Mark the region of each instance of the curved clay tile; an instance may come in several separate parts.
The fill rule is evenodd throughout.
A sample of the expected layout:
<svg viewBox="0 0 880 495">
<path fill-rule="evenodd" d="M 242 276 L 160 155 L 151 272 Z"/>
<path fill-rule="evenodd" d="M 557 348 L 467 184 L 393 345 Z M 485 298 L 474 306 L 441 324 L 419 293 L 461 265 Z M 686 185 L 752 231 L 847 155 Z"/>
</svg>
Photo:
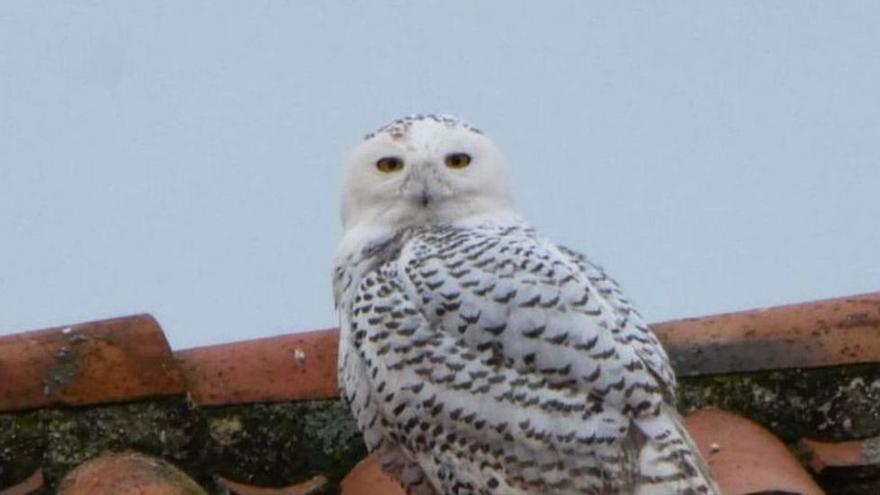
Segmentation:
<svg viewBox="0 0 880 495">
<path fill-rule="evenodd" d="M 866 439 L 840 442 L 822 442 L 808 439 L 804 439 L 800 442 L 800 446 L 808 458 L 811 469 L 815 472 L 820 474 L 828 470 L 854 470 L 858 468 L 870 466 L 880 466 L 880 436 Z"/>
<path fill-rule="evenodd" d="M 67 474 L 61 481 L 57 491 L 57 495 L 110 495 L 129 494 L 152 495 L 208 495 L 203 489 L 184 473 L 170 464 L 161 460 L 135 453 L 122 453 L 102 456 L 85 462 Z"/>
<path fill-rule="evenodd" d="M 724 495 L 746 495 L 768 493 L 782 493 L 795 495 L 820 495 L 824 493 L 815 483 L 782 442 L 771 433 L 755 423 L 735 414 L 714 410 L 706 410 L 693 413 L 685 418 L 685 424 L 707 461 Z M 406 495 L 393 479 L 382 471 L 375 455 L 371 455 L 352 470 L 342 483 L 342 495 Z"/>
<path fill-rule="evenodd" d="M 190 349 L 177 352 L 176 357 L 187 381 L 192 398 L 197 404 L 210 405 L 329 398 L 337 396 L 336 372 L 336 357 L 338 342 L 338 332 L 334 330 L 315 331 Z"/>
<path fill-rule="evenodd" d="M 716 410 L 703 410 L 692 413 L 685 418 L 685 424 L 701 451 L 724 495 L 742 495 L 766 493 L 786 493 L 804 495 L 820 495 L 824 493 L 783 443 L 770 432 L 756 423 L 733 413 Z"/>
<path fill-rule="evenodd" d="M 356 466 L 347 476 L 342 483 L 342 489 L 340 495 L 406 495 L 399 483 L 383 472 L 375 455 L 370 455 Z"/>
<path fill-rule="evenodd" d="M 0 489 L 0 495 L 27 495 L 37 493 L 39 489 L 43 487 L 44 480 L 43 477 L 42 470 L 37 470 L 25 480 L 13 486 L 4 489 Z"/>
<path fill-rule="evenodd" d="M 277 488 L 259 487 L 234 481 L 218 476 L 217 481 L 223 485 L 236 495 L 311 495 L 319 493 L 328 484 L 328 478 L 320 475 L 303 482 L 290 486 Z"/>
<path fill-rule="evenodd" d="M 135 400 L 147 397 L 185 393 L 184 384 L 164 335 L 157 322 L 149 315 L 133 316 L 73 325 L 0 337 L 0 412 L 38 408 L 53 405 L 82 405 Z"/>
<path fill-rule="evenodd" d="M 874 362 L 880 362 L 880 292 L 868 294 L 710 316 L 653 324 L 652 328 L 667 348 L 678 376 L 790 368 L 804 368 Z"/>
</svg>

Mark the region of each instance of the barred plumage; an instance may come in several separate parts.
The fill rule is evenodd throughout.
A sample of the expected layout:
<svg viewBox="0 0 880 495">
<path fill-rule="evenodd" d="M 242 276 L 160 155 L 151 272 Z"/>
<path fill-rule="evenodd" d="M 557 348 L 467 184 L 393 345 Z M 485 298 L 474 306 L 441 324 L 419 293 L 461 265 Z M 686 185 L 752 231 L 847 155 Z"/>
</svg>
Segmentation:
<svg viewBox="0 0 880 495">
<path fill-rule="evenodd" d="M 414 494 L 458 495 L 533 494 L 707 494 L 718 493 L 673 407 L 676 384 L 664 350 L 611 278 L 585 257 L 544 240 L 511 210 L 498 155 L 486 137 L 450 118 L 421 117 L 383 128 L 356 151 L 350 171 L 345 210 L 346 236 L 338 254 L 334 283 L 342 330 L 339 367 L 340 385 L 370 448 L 381 452 L 384 466 Z M 398 178 L 364 173 L 376 159 L 390 153 L 407 163 Z M 473 175 L 442 170 L 442 157 L 451 152 L 473 154 Z"/>
</svg>

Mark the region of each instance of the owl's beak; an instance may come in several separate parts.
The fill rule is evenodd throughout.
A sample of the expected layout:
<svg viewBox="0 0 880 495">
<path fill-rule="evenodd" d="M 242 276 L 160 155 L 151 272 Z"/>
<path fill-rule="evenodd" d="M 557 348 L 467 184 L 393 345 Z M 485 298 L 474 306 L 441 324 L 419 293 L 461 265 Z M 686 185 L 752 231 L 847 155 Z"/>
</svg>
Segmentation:
<svg viewBox="0 0 880 495">
<path fill-rule="evenodd" d="M 432 199 L 432 197 L 427 186 L 428 185 L 423 185 L 421 192 L 418 197 L 419 202 L 422 207 L 428 207 Z"/>
<path fill-rule="evenodd" d="M 413 198 L 417 204 L 426 209 L 430 205 L 434 198 L 432 191 L 431 184 L 432 179 L 431 169 L 434 165 L 429 161 L 425 161 L 418 166 L 414 171 L 416 173 L 414 177 L 415 181 L 415 188 Z"/>
</svg>

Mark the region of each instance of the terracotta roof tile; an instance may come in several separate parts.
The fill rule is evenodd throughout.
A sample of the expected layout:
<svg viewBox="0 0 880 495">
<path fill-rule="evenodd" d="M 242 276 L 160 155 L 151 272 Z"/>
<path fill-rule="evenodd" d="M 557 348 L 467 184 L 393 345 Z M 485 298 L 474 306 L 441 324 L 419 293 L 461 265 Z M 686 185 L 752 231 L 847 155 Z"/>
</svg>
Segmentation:
<svg viewBox="0 0 880 495">
<path fill-rule="evenodd" d="M 880 292 L 869 294 L 712 316 L 686 319 L 651 325 L 666 346 L 679 375 L 690 375 L 750 371 L 768 369 L 814 367 L 873 362 L 880 362 Z"/>
<path fill-rule="evenodd" d="M 0 337 L 0 412 L 43 407 L 51 405 L 81 405 L 140 399 L 146 397 L 181 393 L 185 391 L 182 379 L 173 359 L 163 332 L 155 320 L 149 315 L 133 316 L 73 325 Z"/>
<path fill-rule="evenodd" d="M 809 439 L 805 439 L 800 442 L 800 446 L 808 457 L 810 466 L 815 472 L 820 473 L 829 469 L 838 468 L 854 468 L 868 466 L 880 466 L 880 436 L 868 439 L 838 442 L 822 442 Z"/>
<path fill-rule="evenodd" d="M 716 410 L 703 410 L 688 415 L 685 419 L 685 424 L 708 463 L 724 495 L 742 495 L 764 493 L 787 493 L 805 495 L 820 495 L 824 493 L 783 443 L 770 432 L 754 422 L 735 414 Z"/>
<path fill-rule="evenodd" d="M 707 461 L 725 495 L 747 495 L 763 493 L 787 493 L 805 495 L 820 495 L 824 493 L 815 483 L 783 444 L 771 433 L 753 422 L 732 413 L 714 410 L 706 410 L 694 413 L 685 418 L 685 424 Z M 343 481 L 341 495 L 405 495 L 405 491 L 388 475 L 383 472 L 375 455 L 371 455 L 355 467 Z"/>
<path fill-rule="evenodd" d="M 28 495 L 36 493 L 42 487 L 44 482 L 42 472 L 41 470 L 37 470 L 30 477 L 15 485 L 4 489 L 0 489 L 0 495 Z"/>
<path fill-rule="evenodd" d="M 329 398 L 337 396 L 336 374 L 336 351 L 338 343 L 338 333 L 334 330 L 323 330 L 191 349 L 177 352 L 176 357 L 185 376 L 193 399 L 199 404 L 208 405 Z"/>
<path fill-rule="evenodd" d="M 381 467 L 375 454 L 369 456 L 358 464 L 348 475 L 342 482 L 342 489 L 340 495 L 407 495 L 399 483 L 382 471 Z"/>
<path fill-rule="evenodd" d="M 317 493 L 329 483 L 326 477 L 320 475 L 306 481 L 291 486 L 276 488 L 260 487 L 237 482 L 217 476 L 217 480 L 235 495 L 308 495 Z"/>
<path fill-rule="evenodd" d="M 880 362 L 880 292 L 864 295 L 661 323 L 651 326 L 669 349 L 678 374 L 682 376 L 788 368 L 801 368 L 873 362 Z M 339 340 L 335 329 L 324 330 L 179 351 L 177 355 L 190 382 L 195 400 L 202 404 L 229 404 L 247 402 L 336 397 L 336 348 Z"/>
<path fill-rule="evenodd" d="M 102 456 L 83 463 L 64 477 L 59 486 L 57 495 L 111 495 L 128 494 L 151 495 L 208 495 L 201 487 L 184 473 L 169 463 L 161 460 L 135 453 L 121 453 Z"/>
<path fill-rule="evenodd" d="M 72 419 L 88 425 L 89 413 L 114 409 L 113 420 L 99 426 L 125 432 L 128 417 L 120 413 L 124 408 L 175 401 L 166 408 L 174 422 L 155 424 L 186 448 L 169 447 L 163 439 L 153 446 L 151 428 L 144 429 L 149 438 L 121 435 L 110 449 L 133 448 L 175 458 L 203 476 L 212 476 L 240 495 L 305 494 L 317 487 L 324 473 L 333 485 L 363 453 L 347 411 L 338 401 L 297 403 L 293 401 L 337 397 L 336 368 L 337 330 L 323 330 L 185 350 L 172 354 L 158 324 L 147 314 L 0 337 L 0 411 L 39 410 L 0 416 L 12 437 L 34 415 L 39 425 L 27 431 L 43 441 Z M 860 296 L 658 324 L 654 328 L 667 345 L 681 375 L 702 375 L 683 380 L 683 388 L 697 395 L 717 379 L 743 386 L 746 392 L 753 391 L 749 377 L 757 379 L 753 387 L 768 386 L 766 371 L 743 375 L 721 373 L 768 370 L 777 375 L 797 371 L 801 385 L 828 383 L 847 398 L 867 405 L 874 395 L 849 393 L 851 383 L 871 384 L 880 371 L 880 292 Z M 809 495 L 822 493 L 781 441 L 755 423 L 727 412 L 701 411 L 688 418 L 687 423 L 728 495 L 774 490 Z M 870 440 L 829 444 L 807 440 L 802 443 L 816 470 L 864 463 L 880 465 Z M 396 484 L 383 475 L 371 457 L 352 470 L 342 485 L 344 495 L 394 494 Z M 276 450 L 314 436 L 322 460 L 317 464 L 307 462 L 291 470 L 290 462 L 299 462 L 303 455 L 285 450 L 285 464 L 272 464 L 250 451 L 271 441 Z M 812 416 L 786 416 L 773 409 L 764 421 L 793 440 L 816 430 Z M 104 462 L 127 474 L 135 473 L 146 457 L 106 456 L 80 466 L 74 473 L 97 483 L 92 462 Z M 19 474 L 0 483 L 13 483 L 40 464 L 39 451 L 33 462 L 21 463 L 19 451 L 11 458 L 0 454 L 0 472 L 9 461 Z M 321 430 L 319 435 L 292 435 L 261 426 L 274 425 L 274 409 L 301 433 Z M 260 483 L 306 481 L 282 488 L 259 487 L 219 478 L 219 474 Z M 45 457 L 42 464 L 48 485 L 67 469 L 54 460 L 51 474 Z M 92 408 L 43 411 L 44 406 L 80 406 L 110 402 L 131 402 Z M 874 435 L 872 419 L 858 416 L 860 436 Z M 196 454 L 201 448 L 210 453 L 213 471 L 204 471 Z M 856 438 L 852 430 L 836 428 L 824 438 Z M 0 495 L 22 495 L 23 484 L 8 489 Z M 876 363 L 805 371 L 799 368 Z M 176 396 L 162 401 L 135 402 L 151 397 Z M 791 407 L 786 399 L 773 402 L 773 407 Z M 81 439 L 91 445 L 97 438 L 90 433 Z M 873 416 L 874 408 L 865 406 L 860 414 Z M 783 428 L 790 420 L 803 430 Z M 181 395 L 188 393 L 199 407 L 195 407 Z M 349 441 L 347 451 L 332 446 Z M 834 398 L 833 413 L 843 403 Z M 218 468 L 220 458 L 231 465 Z M 326 423 L 329 436 L 321 436 Z M 81 459 L 95 454 L 80 452 Z"/>
<path fill-rule="evenodd" d="M 0 411 L 42 407 L 53 404 L 80 405 L 190 392 L 197 404 L 210 405 L 280 401 L 337 397 L 335 361 L 338 333 L 331 329 L 177 351 L 172 361 L 163 333 L 151 316 L 140 315 L 0 337 L 0 371 L 7 379 L 0 383 Z M 880 361 L 880 292 L 865 295 L 661 323 L 652 326 L 668 348 L 680 376 L 796 367 L 800 368 Z"/>
</svg>

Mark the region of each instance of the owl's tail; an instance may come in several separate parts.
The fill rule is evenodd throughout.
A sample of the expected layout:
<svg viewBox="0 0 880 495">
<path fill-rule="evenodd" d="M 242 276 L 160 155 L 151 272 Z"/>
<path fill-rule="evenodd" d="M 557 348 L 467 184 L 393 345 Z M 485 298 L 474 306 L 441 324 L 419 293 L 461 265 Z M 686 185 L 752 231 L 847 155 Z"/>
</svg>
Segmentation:
<svg viewBox="0 0 880 495">
<path fill-rule="evenodd" d="M 664 405 L 660 415 L 649 418 L 640 418 L 634 425 L 644 436 L 638 459 L 640 472 L 635 495 L 722 495 L 712 478 L 710 472 L 691 437 L 684 428 L 680 416 L 671 406 Z"/>
</svg>

